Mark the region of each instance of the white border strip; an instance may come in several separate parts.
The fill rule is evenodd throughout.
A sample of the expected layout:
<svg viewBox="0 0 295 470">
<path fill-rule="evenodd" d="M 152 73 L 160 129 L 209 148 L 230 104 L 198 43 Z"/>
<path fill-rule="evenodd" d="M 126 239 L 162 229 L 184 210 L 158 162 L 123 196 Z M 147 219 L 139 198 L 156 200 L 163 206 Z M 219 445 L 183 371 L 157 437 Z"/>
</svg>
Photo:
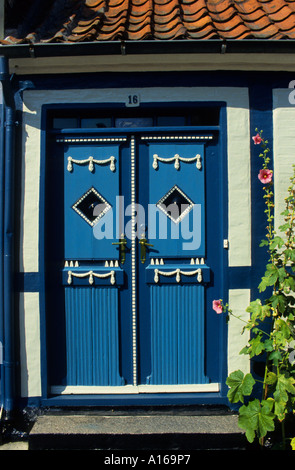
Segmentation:
<svg viewBox="0 0 295 470">
<path fill-rule="evenodd" d="M 210 383 L 212 384 L 182 385 L 140 385 L 136 386 L 132 385 L 120 386 L 79 386 L 55 386 L 51 387 L 51 393 L 56 394 L 68 395 L 71 394 L 125 394 L 158 393 L 199 393 L 201 392 L 206 393 L 208 392 L 215 393 L 220 391 L 220 383 Z"/>
<path fill-rule="evenodd" d="M 281 214 L 285 209 L 285 199 L 288 195 L 288 188 L 290 184 L 290 178 L 293 172 L 292 166 L 295 162 L 295 135 L 294 131 L 295 109 L 295 104 L 291 104 L 294 92 L 294 88 L 286 88 L 282 89 L 273 89 L 273 149 L 274 171 L 274 184 L 275 206 L 275 229 L 277 230 L 280 225 L 285 222 Z"/>
<path fill-rule="evenodd" d="M 136 281 L 136 233 L 135 229 L 136 223 L 136 212 L 135 208 L 136 200 L 136 195 L 135 180 L 136 176 L 135 169 L 135 139 L 132 135 L 130 145 L 131 167 L 131 221 L 132 229 L 131 252 L 131 265 L 132 303 L 132 332 L 133 364 L 133 385 L 136 386 L 137 384 L 137 334 L 136 330 L 137 324 L 137 316 Z"/>
<path fill-rule="evenodd" d="M 236 317 L 231 316 L 228 325 L 228 375 L 234 371 L 239 369 L 246 373 L 250 372 L 250 360 L 248 355 L 240 354 L 240 351 L 247 345 L 250 338 L 248 329 L 243 332 L 243 326 L 249 319 L 249 314 L 246 310 L 250 303 L 251 299 L 251 289 L 233 289 L 229 291 L 229 304 Z"/>
<path fill-rule="evenodd" d="M 39 349 L 40 343 L 40 321 L 38 313 L 40 308 L 39 303 L 39 294 L 35 292 L 21 292 L 19 295 L 19 318 L 20 360 L 21 386 L 21 397 L 30 397 L 41 396 L 41 350 Z"/>
</svg>

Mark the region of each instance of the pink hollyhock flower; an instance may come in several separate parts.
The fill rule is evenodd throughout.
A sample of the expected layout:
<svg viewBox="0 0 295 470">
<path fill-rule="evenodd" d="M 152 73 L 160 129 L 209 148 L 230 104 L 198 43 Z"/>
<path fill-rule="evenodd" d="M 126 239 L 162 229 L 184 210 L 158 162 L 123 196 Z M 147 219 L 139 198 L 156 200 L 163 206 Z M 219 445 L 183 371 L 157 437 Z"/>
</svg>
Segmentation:
<svg viewBox="0 0 295 470">
<path fill-rule="evenodd" d="M 259 171 L 258 178 L 262 183 L 266 184 L 271 182 L 272 180 L 272 171 L 267 169 L 262 169 Z"/>
<path fill-rule="evenodd" d="M 260 144 L 262 141 L 262 139 L 260 135 L 259 134 L 258 132 L 256 135 L 252 137 L 253 140 L 255 145 L 258 144 Z"/>
<path fill-rule="evenodd" d="M 221 300 L 214 300 L 213 303 L 213 311 L 214 309 L 217 314 L 219 314 L 223 312 L 223 310 Z"/>
</svg>

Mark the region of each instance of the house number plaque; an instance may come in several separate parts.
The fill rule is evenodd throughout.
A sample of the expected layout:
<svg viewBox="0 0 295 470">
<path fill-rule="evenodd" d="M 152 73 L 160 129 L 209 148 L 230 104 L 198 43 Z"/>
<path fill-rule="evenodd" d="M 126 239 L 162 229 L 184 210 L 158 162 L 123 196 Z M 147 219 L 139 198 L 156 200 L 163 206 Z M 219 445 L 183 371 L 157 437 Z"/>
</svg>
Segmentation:
<svg viewBox="0 0 295 470">
<path fill-rule="evenodd" d="M 140 98 L 139 94 L 129 94 L 125 103 L 126 107 L 138 107 L 140 104 Z"/>
</svg>

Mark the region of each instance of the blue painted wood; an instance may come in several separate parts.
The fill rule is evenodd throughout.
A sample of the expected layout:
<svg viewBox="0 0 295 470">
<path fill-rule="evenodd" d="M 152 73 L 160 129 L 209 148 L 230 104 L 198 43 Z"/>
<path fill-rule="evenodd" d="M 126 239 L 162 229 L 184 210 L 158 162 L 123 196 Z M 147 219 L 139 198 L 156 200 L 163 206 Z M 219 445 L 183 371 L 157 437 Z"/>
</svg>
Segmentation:
<svg viewBox="0 0 295 470">
<path fill-rule="evenodd" d="M 108 145 L 117 149 L 115 174 L 110 171 L 109 165 L 96 167 L 93 173 L 89 171 L 88 165 L 74 165 L 71 173 L 67 169 L 67 155 L 75 159 L 84 158 L 86 150 L 97 158 L 91 144 L 80 144 L 70 144 L 72 149 L 64 145 L 66 153 L 64 158 L 65 232 L 64 244 L 68 259 L 82 261 L 79 267 L 62 269 L 62 288 L 65 292 L 67 354 L 68 376 L 62 383 L 70 385 L 122 385 L 122 377 L 126 378 L 126 384 L 133 384 L 133 369 L 137 367 L 137 384 L 199 384 L 208 382 L 204 372 L 205 366 L 205 291 L 214 279 L 215 271 L 211 272 L 212 255 L 210 262 L 205 265 L 190 265 L 190 258 L 206 258 L 207 252 L 205 241 L 205 162 L 204 145 L 199 143 L 175 142 L 153 139 L 152 143 L 146 142 L 142 143 L 139 134 L 136 138 L 135 152 L 136 164 L 136 201 L 143 205 L 147 213 L 148 204 L 155 204 L 175 185 L 195 203 L 200 207 L 199 222 L 200 245 L 190 250 L 183 250 L 183 244 L 190 241 L 183 234 L 181 227 L 185 219 L 179 223 L 181 239 L 177 240 L 170 236 L 170 226 L 167 239 L 148 240 L 155 245 L 149 252 L 147 261 L 143 266 L 138 255 L 136 266 L 131 266 L 131 252 L 127 249 L 125 265 L 115 269 L 118 280 L 115 287 L 110 287 L 108 279 L 101 280 L 96 278 L 90 288 L 88 279 L 73 277 L 71 286 L 66 283 L 69 269 L 81 273 L 92 269 L 96 272 L 106 271 L 112 268 L 104 268 L 104 260 L 118 258 L 118 249 L 111 244 L 116 238 L 107 241 L 108 247 L 97 252 L 92 241 L 84 237 L 87 229 L 93 238 L 93 229 L 72 208 L 73 204 L 91 185 L 110 203 L 119 194 L 125 197 L 125 209 L 131 201 L 130 166 L 130 146 L 127 142 L 120 148 L 112 144 Z M 158 265 L 159 269 L 164 271 L 178 268 L 189 271 L 203 268 L 202 282 L 189 276 L 182 276 L 180 284 L 174 279 L 162 276 L 157 286 L 153 280 L 155 265 L 149 265 L 149 258 L 164 258 L 166 265 Z M 194 158 L 196 154 L 201 154 L 202 168 L 197 168 L 196 161 L 188 163 L 180 160 L 180 168 L 176 169 L 173 163 L 158 162 L 159 168 L 153 169 L 153 156 L 156 152 L 165 159 L 178 154 L 183 158 Z M 132 278 L 136 280 L 138 292 L 136 318 L 132 314 L 130 293 Z M 138 334 L 134 343 L 132 333 L 135 320 Z M 107 170 L 99 176 L 96 170 Z M 194 227 L 190 224 L 190 233 L 194 232 Z M 167 226 L 170 222 L 163 213 Z M 80 148 L 80 154 L 71 150 Z M 108 250 L 112 247 L 115 251 L 114 255 Z M 125 223 L 130 221 L 126 212 Z M 83 351 L 83 359 L 79 355 L 79 351 Z M 61 384 L 60 380 L 51 384 Z"/>
<path fill-rule="evenodd" d="M 140 193 L 148 193 L 147 203 L 154 207 L 171 189 L 177 187 L 192 203 L 195 208 L 179 221 L 172 221 L 162 210 L 157 210 L 157 230 L 155 231 L 150 219 L 148 225 L 148 237 L 153 246 L 149 251 L 149 258 L 164 258 L 164 264 L 160 265 L 147 264 L 140 276 L 148 286 L 149 296 L 145 297 L 145 309 L 149 305 L 150 325 L 142 319 L 149 333 L 148 340 L 142 336 L 142 347 L 147 351 L 150 346 L 150 365 L 146 364 L 146 381 L 154 385 L 175 384 L 200 384 L 209 382 L 204 372 L 205 366 L 205 330 L 204 326 L 205 308 L 205 284 L 210 283 L 210 266 L 190 263 L 191 258 L 205 258 L 206 253 L 205 232 L 205 160 L 204 145 L 196 142 L 188 142 L 176 137 L 167 139 L 154 140 L 147 143 L 149 168 L 146 172 L 149 176 L 148 183 Z M 180 269 L 184 271 L 194 271 L 199 268 L 203 269 L 201 282 L 194 276 L 181 275 L 181 281 L 177 282 L 176 274 L 170 277 L 159 274 L 158 282 L 155 281 L 155 268 L 164 273 Z M 201 156 L 201 167 L 197 167 L 196 154 Z M 155 165 L 155 154 L 160 157 Z M 178 163 L 174 158 L 177 154 L 180 158 Z M 161 239 L 161 229 L 164 236 Z M 144 309 L 144 302 L 140 303 Z"/>
<path fill-rule="evenodd" d="M 150 286 L 151 304 L 151 345 L 152 371 L 150 379 L 150 384 L 199 384 L 208 383 L 204 370 L 205 365 L 204 356 L 204 286 L 189 285 L 191 286 L 167 285 L 163 286 Z"/>
<path fill-rule="evenodd" d="M 66 287 L 65 292 L 66 331 L 67 377 L 67 385 L 92 385 L 109 386 L 122 385 L 122 380 L 119 373 L 119 347 L 118 324 L 118 289 L 108 288 Z"/>
<path fill-rule="evenodd" d="M 181 142 L 169 142 L 149 143 L 149 199 L 150 209 L 154 208 L 154 212 L 150 211 L 150 216 L 148 225 L 149 233 L 149 239 L 154 241 L 153 256 L 174 257 L 205 256 L 205 215 L 204 156 L 204 144 Z M 176 223 L 158 208 L 158 202 L 175 186 L 180 189 L 193 204 L 193 208 L 183 219 Z M 189 162 L 179 160 L 179 169 L 175 169 L 175 160 L 170 162 L 166 160 L 173 159 L 177 155 L 185 159 L 193 159 L 200 154 L 202 168 L 198 169 L 196 160 Z M 154 154 L 167 161 L 157 161 L 157 169 L 153 169 Z"/>
<path fill-rule="evenodd" d="M 112 243 L 114 235 L 112 229 L 107 237 L 102 238 L 98 238 L 99 231 L 104 232 L 110 228 L 113 220 L 116 220 L 116 197 L 119 193 L 119 174 L 120 170 L 119 153 L 119 146 L 115 144 L 87 144 L 71 143 L 66 146 L 64 156 L 64 215 L 65 233 L 64 240 L 65 248 L 64 253 L 65 259 L 118 259 L 118 251 Z M 87 193 L 92 187 L 112 208 L 98 222 L 94 228 L 72 208 L 81 197 Z M 72 170 L 68 171 L 68 157 L 81 162 L 91 156 L 97 160 L 108 160 L 111 156 L 115 157 L 115 171 L 111 171 L 110 167 L 110 163 L 102 164 L 93 163 L 93 171 L 89 171 L 89 162 L 78 164 L 72 161 Z"/>
<path fill-rule="evenodd" d="M 140 332 L 141 356 L 141 381 L 155 385 L 176 384 L 203 384 L 209 381 L 204 372 L 205 368 L 205 288 L 212 283 L 211 264 L 190 264 L 191 258 L 196 259 L 206 258 L 208 250 L 205 241 L 205 210 L 206 204 L 205 169 L 206 161 L 204 145 L 193 140 L 189 142 L 177 133 L 175 137 L 146 139 L 148 168 L 141 171 L 145 176 L 140 179 L 139 189 L 142 198 L 153 207 L 174 187 L 179 188 L 182 193 L 191 200 L 198 212 L 189 212 L 182 220 L 174 222 L 163 212 L 158 209 L 158 229 L 162 223 L 167 230 L 162 239 L 159 229 L 155 234 L 149 218 L 148 227 L 148 240 L 154 245 L 149 250 L 148 260 L 144 268 L 139 267 L 140 291 L 139 306 L 139 321 L 145 332 Z M 155 281 L 155 270 L 170 272 L 179 269 L 183 271 L 194 271 L 202 268 L 202 281 L 198 280 L 197 273 L 194 277 L 182 275 L 179 283 L 175 275 L 170 277 L 159 274 L 158 282 Z M 164 264 L 149 264 L 152 258 L 164 260 Z M 201 158 L 201 167 L 197 167 L 195 157 L 199 154 Z M 176 165 L 175 154 L 180 156 L 179 167 Z M 139 159 L 144 160 L 145 155 L 143 148 Z M 159 158 L 156 164 L 154 164 L 156 154 Z M 146 282 L 146 289 L 141 286 Z"/>
</svg>

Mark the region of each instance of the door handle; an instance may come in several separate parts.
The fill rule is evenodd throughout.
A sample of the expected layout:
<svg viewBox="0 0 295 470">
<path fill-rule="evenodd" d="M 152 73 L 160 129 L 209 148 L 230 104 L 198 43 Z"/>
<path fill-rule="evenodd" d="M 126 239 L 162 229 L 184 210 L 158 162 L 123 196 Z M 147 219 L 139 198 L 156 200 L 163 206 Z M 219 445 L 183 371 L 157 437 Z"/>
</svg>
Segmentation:
<svg viewBox="0 0 295 470">
<path fill-rule="evenodd" d="M 146 247 L 153 246 L 152 244 L 147 243 L 147 239 L 143 237 L 143 238 L 140 239 L 139 242 L 141 249 L 140 248 L 141 256 L 141 263 L 144 264 L 146 260 Z"/>
<path fill-rule="evenodd" d="M 126 259 L 126 249 L 127 241 L 124 236 L 124 234 L 122 234 L 119 242 L 113 242 L 112 245 L 118 245 L 119 247 L 119 259 L 121 264 L 123 265 Z"/>
</svg>

